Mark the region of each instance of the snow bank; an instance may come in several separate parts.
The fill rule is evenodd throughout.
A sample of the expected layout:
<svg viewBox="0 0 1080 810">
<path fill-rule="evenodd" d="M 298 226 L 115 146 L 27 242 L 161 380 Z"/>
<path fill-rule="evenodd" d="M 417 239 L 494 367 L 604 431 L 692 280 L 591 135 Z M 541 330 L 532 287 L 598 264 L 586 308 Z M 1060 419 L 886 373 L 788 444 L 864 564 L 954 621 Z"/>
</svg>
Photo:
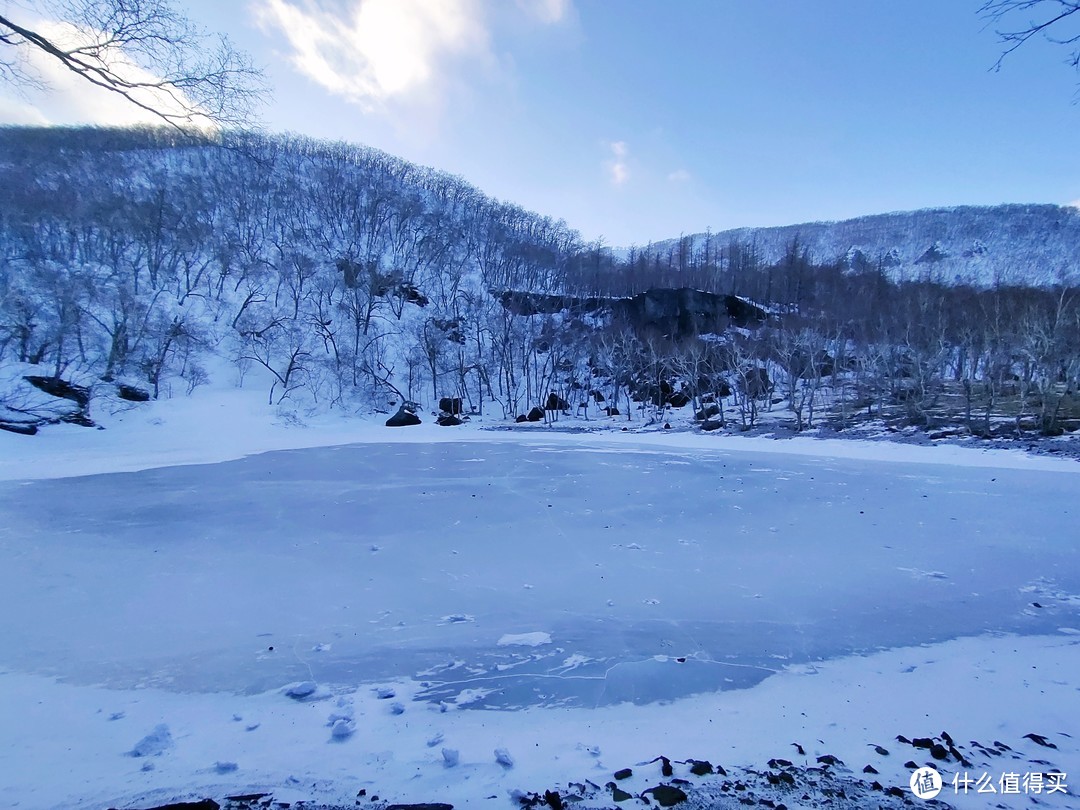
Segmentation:
<svg viewBox="0 0 1080 810">
<path fill-rule="evenodd" d="M 336 413 L 307 416 L 289 408 L 268 406 L 259 390 L 226 388 L 197 390 L 193 395 L 130 406 L 113 413 L 92 413 L 101 430 L 69 425 L 49 426 L 33 437 L 0 432 L 0 480 L 32 480 L 115 472 L 129 472 L 158 467 L 221 462 L 267 451 L 333 446 L 356 443 L 393 443 L 416 444 L 465 441 L 537 443 L 565 446 L 592 446 L 670 449 L 715 452 L 763 452 L 812 457 L 941 464 L 980 467 L 1080 472 L 1080 463 L 1071 459 L 1029 455 L 1020 450 L 980 449 L 948 445 L 922 446 L 881 441 L 797 437 L 785 439 L 706 434 L 695 431 L 667 431 L 633 422 L 629 431 L 622 420 L 566 420 L 551 426 L 541 424 L 513 427 L 500 417 L 476 417 L 465 425 L 447 428 L 436 425 L 433 416 L 422 413 L 423 425 L 393 429 L 385 428 L 386 415 L 353 416 Z"/>
<path fill-rule="evenodd" d="M 603 786 L 615 770 L 632 766 L 636 776 L 619 786 L 635 792 L 656 783 L 660 767 L 643 765 L 656 757 L 708 759 L 727 768 L 749 766 L 761 769 L 774 756 L 807 765 L 830 753 L 857 775 L 869 764 L 881 773 L 865 779 L 906 787 L 910 772 L 903 762 L 928 760 L 928 753 L 895 740 L 948 733 L 966 750 L 970 741 L 1007 743 L 1013 755 L 971 762 L 970 773 L 1060 769 L 1073 782 L 1080 780 L 1080 744 L 1073 721 L 1080 716 L 1080 637 L 1066 634 L 1036 637 L 988 636 L 899 649 L 786 669 L 751 689 L 695 696 L 663 705 L 621 705 L 600 709 L 530 709 L 512 712 L 451 709 L 411 701 L 402 716 L 385 712 L 385 704 L 366 687 L 342 693 L 354 709 L 355 733 L 336 739 L 327 730 L 331 706 L 290 701 L 277 690 L 257 695 L 172 693 L 153 689 L 124 691 L 66 685 L 39 675 L 0 673 L 0 712 L 8 728 L 22 730 L 0 741 L 0 767 L 7 806 L 31 809 L 103 810 L 107 806 L 140 806 L 174 797 L 271 790 L 277 797 L 351 804 L 360 788 L 392 801 L 444 801 L 463 808 L 479 806 L 489 795 L 498 797 L 491 807 L 510 806 L 507 796 L 513 790 L 539 790 L 585 778 Z M 153 758 L 153 769 L 127 754 L 140 730 L 168 723 L 175 744 Z M 986 808 L 985 795 L 952 796 L 951 778 L 958 765 L 939 762 L 947 792 L 939 797 L 960 807 Z M 1042 796 L 1047 806 L 1075 807 L 1077 787 L 1070 784 L 1068 795 Z M 993 797 L 1005 806 L 1029 806 L 1026 795 Z M 496 761 L 495 749 L 514 753 L 512 770 Z M 1058 748 L 1042 747 L 1024 735 L 1042 734 Z M 408 700 L 417 686 L 405 681 L 395 687 Z M 110 722 L 109 714 L 120 710 L 125 718 Z"/>
</svg>

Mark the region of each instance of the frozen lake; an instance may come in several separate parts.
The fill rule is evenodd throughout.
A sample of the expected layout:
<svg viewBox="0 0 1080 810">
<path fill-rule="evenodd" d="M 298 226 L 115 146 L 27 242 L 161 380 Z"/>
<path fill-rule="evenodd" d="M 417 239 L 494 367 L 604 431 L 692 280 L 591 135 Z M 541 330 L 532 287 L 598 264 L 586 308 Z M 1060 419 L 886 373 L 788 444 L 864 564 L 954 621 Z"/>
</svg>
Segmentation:
<svg viewBox="0 0 1080 810">
<path fill-rule="evenodd" d="M 423 697 L 471 706 L 583 705 L 664 700 L 696 692 L 751 686 L 782 667 L 852 653 L 998 631 L 1035 634 L 1080 627 L 1080 549 L 1075 542 L 1080 478 L 1055 472 L 653 448 L 472 442 L 364 445 L 272 452 L 231 462 L 0 485 L 0 670 L 56 675 L 71 683 L 159 687 L 184 692 L 261 692 L 298 679 L 350 685 L 408 676 L 426 684 Z"/>
</svg>

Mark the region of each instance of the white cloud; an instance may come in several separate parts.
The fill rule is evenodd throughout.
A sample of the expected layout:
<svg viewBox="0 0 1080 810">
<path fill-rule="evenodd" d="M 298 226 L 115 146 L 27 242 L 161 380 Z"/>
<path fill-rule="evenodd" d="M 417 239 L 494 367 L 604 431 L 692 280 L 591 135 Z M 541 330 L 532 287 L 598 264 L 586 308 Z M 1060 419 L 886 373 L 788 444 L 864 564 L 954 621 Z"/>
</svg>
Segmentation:
<svg viewBox="0 0 1080 810">
<path fill-rule="evenodd" d="M 263 30 L 276 30 L 285 37 L 290 48 L 289 61 L 296 70 L 330 92 L 371 111 L 390 103 L 437 104 L 463 64 L 477 64 L 491 68 L 497 66 L 488 11 L 491 0 L 336 0 L 254 0 L 254 13 Z M 566 15 L 570 0 L 518 0 L 519 9 L 545 25 L 557 23 Z"/>
<path fill-rule="evenodd" d="M 628 162 L 629 148 L 625 141 L 616 141 L 608 144 L 612 157 L 605 164 L 610 181 L 614 186 L 619 187 L 623 185 L 629 180 L 630 174 Z"/>
<path fill-rule="evenodd" d="M 1068 204 L 1070 207 L 1074 207 L 1075 208 L 1080 209 L 1080 199 L 1077 199 Z"/>
<path fill-rule="evenodd" d="M 148 123 L 162 124 L 161 118 L 138 107 L 117 94 L 91 84 L 39 49 L 26 47 L 23 68 L 45 87 L 0 85 L 0 124 L 82 124 L 124 126 Z M 103 34 L 83 31 L 68 23 L 53 21 L 38 21 L 31 27 L 43 36 L 65 49 L 101 39 Z M 154 82 L 157 77 L 137 65 L 115 47 L 106 51 L 106 58 L 110 68 L 127 79 L 140 82 Z M 166 93 L 145 91 L 137 97 L 139 101 L 171 113 L 182 114 L 182 107 Z"/>
<path fill-rule="evenodd" d="M 691 180 L 691 173 L 685 169 L 678 169 L 668 174 L 667 178 L 669 182 L 678 183 L 685 182 Z"/>
<path fill-rule="evenodd" d="M 51 122 L 31 101 L 0 96 L 0 125 L 32 126 L 47 125 Z"/>
</svg>

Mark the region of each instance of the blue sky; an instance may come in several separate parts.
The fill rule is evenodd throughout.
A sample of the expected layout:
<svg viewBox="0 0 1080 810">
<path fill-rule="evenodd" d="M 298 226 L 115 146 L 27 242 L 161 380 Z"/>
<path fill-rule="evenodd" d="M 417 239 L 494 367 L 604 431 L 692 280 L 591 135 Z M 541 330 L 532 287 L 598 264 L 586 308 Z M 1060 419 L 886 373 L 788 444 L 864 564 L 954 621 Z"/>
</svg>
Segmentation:
<svg viewBox="0 0 1080 810">
<path fill-rule="evenodd" d="M 587 238 L 621 246 L 711 229 L 782 224 L 942 205 L 1080 201 L 1080 105 L 1075 103 L 1080 76 L 1064 63 L 1064 49 L 1036 40 L 1008 58 L 1000 73 L 991 69 L 1001 49 L 993 29 L 978 18 L 979 0 L 648 0 L 192 0 L 179 4 L 199 25 L 226 33 L 265 67 L 274 96 L 262 113 L 267 129 L 363 143 L 463 176 L 489 194 L 567 221 Z M 133 113 L 76 89 L 58 76 L 50 97 L 0 91 L 0 122 L 127 122 Z"/>
</svg>

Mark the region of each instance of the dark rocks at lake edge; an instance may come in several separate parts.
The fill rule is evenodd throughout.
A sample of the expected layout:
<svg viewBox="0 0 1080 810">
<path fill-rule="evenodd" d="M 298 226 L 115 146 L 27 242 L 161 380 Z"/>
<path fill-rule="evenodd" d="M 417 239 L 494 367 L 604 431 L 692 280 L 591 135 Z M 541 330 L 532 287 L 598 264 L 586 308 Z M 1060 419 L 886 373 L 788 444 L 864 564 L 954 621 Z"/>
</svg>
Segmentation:
<svg viewBox="0 0 1080 810">
<path fill-rule="evenodd" d="M 0 405 L 0 430 L 27 436 L 35 436 L 41 427 L 49 425 L 70 424 L 91 428 L 98 427 L 89 414 L 92 397 L 111 389 L 117 399 L 133 403 L 144 403 L 152 398 L 150 392 L 134 385 L 102 379 L 109 386 L 95 384 L 92 391 L 90 386 L 77 384 L 59 377 L 38 375 L 24 375 L 21 379 L 35 390 L 53 399 L 16 407 L 12 404 Z"/>
<path fill-rule="evenodd" d="M 571 810 L 586 801 L 591 808 L 601 802 L 610 807 L 674 807 L 680 810 L 741 810 L 748 806 L 778 810 L 790 808 L 829 808 L 833 810 L 863 810 L 870 807 L 891 810 L 916 806 L 909 789 L 888 788 L 824 768 L 801 769 L 792 765 L 790 783 L 771 771 L 732 771 L 728 778 L 719 777 L 655 779 L 641 791 L 626 790 L 612 782 L 609 787 L 589 781 L 575 782 L 538 792 L 512 792 L 513 803 L 506 801 L 505 793 L 499 806 L 522 808 L 526 810 Z M 109 810 L 282 810 L 286 807 L 307 810 L 355 810 L 358 806 L 378 810 L 454 810 L 455 805 L 445 802 L 399 803 L 386 800 L 368 790 L 351 804 L 308 801 L 276 802 L 271 793 L 265 793 L 155 805 L 120 805 Z M 939 800 L 918 803 L 946 810 L 954 806 Z"/>
<path fill-rule="evenodd" d="M 945 786 L 937 799 L 916 799 L 905 779 L 903 784 L 882 784 L 878 768 L 860 761 L 849 764 L 832 754 L 809 754 L 801 743 L 791 743 L 790 759 L 775 756 L 764 768 L 734 767 L 703 759 L 674 759 L 663 755 L 587 779 L 532 791 L 514 790 L 488 798 L 511 798 L 511 805 L 530 810 L 560 810 L 578 807 L 675 807 L 681 810 L 732 810 L 749 806 L 785 810 L 789 808 L 829 808 L 833 810 L 860 810 L 871 807 L 886 810 L 924 806 L 949 809 L 953 774 L 1026 770 L 1068 776 L 1046 759 L 1068 735 L 1029 732 L 1011 746 L 1001 741 L 961 743 L 945 730 L 929 737 L 896 735 L 885 748 L 877 740 L 866 743 L 867 758 L 882 767 L 907 759 L 903 767 L 909 771 L 927 765 L 940 771 Z M 287 804 L 274 801 L 272 793 L 231 794 L 222 798 L 151 806 L 136 804 L 122 807 L 143 810 L 282 810 Z M 436 797 L 425 803 L 398 803 L 368 788 L 358 790 L 353 805 L 294 800 L 290 806 L 307 810 L 342 810 L 362 806 L 377 810 L 453 810 L 453 805 Z"/>
<path fill-rule="evenodd" d="M 725 430 L 724 435 L 782 440 L 798 437 L 809 439 L 827 439 L 935 446 L 947 445 L 980 450 L 1019 450 L 1029 455 L 1073 459 L 1080 461 L 1080 435 L 1067 434 L 1063 437 L 1048 437 L 1032 434 L 1013 439 L 1005 438 L 986 439 L 969 435 L 950 435 L 934 439 L 924 430 L 914 428 L 907 431 L 888 430 L 879 423 L 854 424 L 842 430 L 827 424 L 799 432 L 787 425 L 771 423 L 743 429 L 738 422 L 730 419 L 724 424 L 711 418 L 701 422 L 674 422 L 671 430 L 711 432 Z M 589 433 L 624 432 L 650 434 L 662 428 L 662 423 L 631 422 L 617 422 L 613 425 L 600 421 L 575 420 L 550 423 L 547 427 L 552 431 L 570 433 Z M 515 430 L 514 421 L 521 423 L 529 420 L 522 416 L 504 423 L 485 426 L 486 430 Z"/>
<path fill-rule="evenodd" d="M 422 420 L 415 414 L 415 408 L 410 406 L 412 404 L 403 404 L 393 416 L 386 420 L 385 425 L 388 427 L 399 427 L 412 426 L 422 424 Z"/>
<path fill-rule="evenodd" d="M 65 399 L 75 402 L 82 409 L 88 408 L 90 400 L 90 388 L 74 384 L 57 377 L 50 377 L 31 375 L 26 375 L 23 379 L 45 393 L 58 398 Z"/>
<path fill-rule="evenodd" d="M 91 389 L 54 376 L 24 375 L 22 380 L 52 400 L 47 403 L 40 402 L 20 409 L 12 405 L 0 406 L 0 430 L 33 437 L 41 426 L 67 423 L 87 427 L 97 427 L 89 415 Z"/>
<path fill-rule="evenodd" d="M 675 807 L 681 810 L 726 810 L 751 806 L 785 810 L 789 808 L 830 808 L 834 810 L 861 810 L 868 807 L 893 810 L 916 806 L 908 786 L 887 786 L 853 774 L 836 758 L 825 754 L 813 764 L 800 765 L 784 759 L 772 759 L 764 769 L 734 768 L 695 759 L 673 760 L 660 756 L 651 761 L 609 773 L 604 785 L 601 779 L 572 782 L 536 791 L 509 790 L 510 804 L 526 810 L 568 810 L 583 805 L 621 807 Z M 273 794 L 263 792 L 157 805 L 137 804 L 117 806 L 123 810 L 282 810 L 289 805 L 274 800 Z M 376 810 L 453 810 L 454 805 L 434 798 L 430 803 L 398 803 L 368 788 L 359 791 L 353 805 L 312 801 L 291 801 L 291 807 L 307 810 L 343 810 L 360 806 Z M 938 799 L 921 804 L 948 810 L 952 805 Z M 633 777 L 643 780 L 644 786 L 632 786 Z"/>
</svg>

